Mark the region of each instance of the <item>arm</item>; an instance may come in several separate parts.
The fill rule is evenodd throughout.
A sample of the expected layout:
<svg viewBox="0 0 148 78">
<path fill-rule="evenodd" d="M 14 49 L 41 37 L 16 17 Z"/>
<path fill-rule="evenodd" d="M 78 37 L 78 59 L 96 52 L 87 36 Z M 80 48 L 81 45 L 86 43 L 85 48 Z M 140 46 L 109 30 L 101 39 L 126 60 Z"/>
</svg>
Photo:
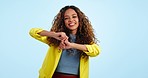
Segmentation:
<svg viewBox="0 0 148 78">
<path fill-rule="evenodd" d="M 88 45 L 84 45 L 75 43 L 71 43 L 71 47 L 76 49 L 81 50 L 88 55 L 93 57 L 99 55 L 100 51 L 100 47 L 96 44 Z"/>
<path fill-rule="evenodd" d="M 82 44 L 72 43 L 67 40 L 65 40 L 63 44 L 63 40 L 61 43 L 59 47 L 61 49 L 67 49 L 74 48 L 80 50 L 81 50 L 88 55 L 93 57 L 98 55 L 100 52 L 100 47 L 96 44 L 89 44 L 91 45 L 83 44 L 85 45 Z"/>
<path fill-rule="evenodd" d="M 86 46 L 86 45 L 79 44 L 75 43 L 71 43 L 71 48 L 73 48 L 84 51 L 88 51 L 87 47 Z"/>
<path fill-rule="evenodd" d="M 30 36 L 31 36 L 36 39 L 47 44 L 48 44 L 47 37 L 48 36 L 42 36 L 37 33 L 39 33 L 43 31 L 43 29 L 39 28 L 32 28 L 29 32 Z"/>
<path fill-rule="evenodd" d="M 90 44 L 88 45 L 84 45 L 86 46 L 88 51 L 82 51 L 84 52 L 88 55 L 92 57 L 99 55 L 101 50 L 100 51 L 100 46 L 96 44 Z"/>
<path fill-rule="evenodd" d="M 44 30 L 38 33 L 38 34 L 42 36 L 52 37 L 58 40 L 68 39 L 68 38 L 64 32 L 56 32 Z"/>
<path fill-rule="evenodd" d="M 47 38 L 48 37 L 52 37 L 58 40 L 68 39 L 68 38 L 64 32 L 57 32 L 47 31 L 40 28 L 32 28 L 29 33 L 32 37 L 36 39 L 45 43 L 48 43 Z"/>
</svg>

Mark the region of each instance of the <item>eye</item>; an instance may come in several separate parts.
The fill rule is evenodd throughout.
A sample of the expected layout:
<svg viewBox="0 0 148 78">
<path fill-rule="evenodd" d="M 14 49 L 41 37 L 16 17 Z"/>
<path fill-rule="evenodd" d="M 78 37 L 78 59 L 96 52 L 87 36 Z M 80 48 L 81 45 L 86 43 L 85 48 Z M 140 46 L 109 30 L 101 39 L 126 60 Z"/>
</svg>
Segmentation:
<svg viewBox="0 0 148 78">
<path fill-rule="evenodd" d="M 73 16 L 73 18 L 77 18 L 77 16 Z"/>
<path fill-rule="evenodd" d="M 64 20 L 67 20 L 68 18 L 69 17 L 65 17 Z"/>
</svg>

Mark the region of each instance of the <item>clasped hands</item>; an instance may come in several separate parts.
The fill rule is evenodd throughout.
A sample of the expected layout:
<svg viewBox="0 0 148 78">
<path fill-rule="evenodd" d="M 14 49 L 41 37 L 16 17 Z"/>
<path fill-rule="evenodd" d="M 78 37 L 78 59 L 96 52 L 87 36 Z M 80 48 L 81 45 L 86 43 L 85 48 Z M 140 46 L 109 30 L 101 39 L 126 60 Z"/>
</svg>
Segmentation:
<svg viewBox="0 0 148 78">
<path fill-rule="evenodd" d="M 71 45 L 72 43 L 68 41 L 68 36 L 63 32 L 56 32 L 56 34 L 54 38 L 61 41 L 58 47 L 60 48 L 58 49 L 68 49 L 72 48 Z"/>
</svg>

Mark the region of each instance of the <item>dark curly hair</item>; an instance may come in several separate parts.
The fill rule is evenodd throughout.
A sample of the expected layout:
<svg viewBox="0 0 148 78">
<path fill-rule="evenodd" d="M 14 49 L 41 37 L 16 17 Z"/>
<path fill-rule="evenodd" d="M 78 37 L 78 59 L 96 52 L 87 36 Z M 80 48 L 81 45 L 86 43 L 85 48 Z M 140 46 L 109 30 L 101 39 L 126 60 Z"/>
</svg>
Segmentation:
<svg viewBox="0 0 148 78">
<path fill-rule="evenodd" d="M 78 29 L 76 35 L 76 43 L 81 44 L 88 44 L 97 43 L 97 39 L 95 37 L 95 35 L 94 35 L 92 26 L 88 18 L 80 9 L 75 6 L 66 6 L 62 8 L 59 12 L 54 18 L 53 23 L 51 30 L 51 31 L 58 32 L 65 32 L 68 37 L 70 33 L 71 33 L 69 29 L 66 28 L 64 21 L 64 15 L 66 10 L 68 9 L 72 9 L 77 13 L 79 21 L 79 24 Z M 52 44 L 58 46 L 60 43 L 60 41 L 50 37 L 48 37 L 49 44 Z"/>
</svg>

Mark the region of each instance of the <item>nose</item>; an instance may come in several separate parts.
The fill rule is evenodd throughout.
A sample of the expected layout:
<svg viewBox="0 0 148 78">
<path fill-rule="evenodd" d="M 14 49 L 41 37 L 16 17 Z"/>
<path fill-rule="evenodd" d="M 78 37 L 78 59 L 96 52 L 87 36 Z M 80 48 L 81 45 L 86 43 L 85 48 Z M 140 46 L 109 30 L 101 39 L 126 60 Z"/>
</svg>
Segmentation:
<svg viewBox="0 0 148 78">
<path fill-rule="evenodd" d="M 72 22 L 73 20 L 73 18 L 69 18 L 69 22 Z"/>
</svg>

